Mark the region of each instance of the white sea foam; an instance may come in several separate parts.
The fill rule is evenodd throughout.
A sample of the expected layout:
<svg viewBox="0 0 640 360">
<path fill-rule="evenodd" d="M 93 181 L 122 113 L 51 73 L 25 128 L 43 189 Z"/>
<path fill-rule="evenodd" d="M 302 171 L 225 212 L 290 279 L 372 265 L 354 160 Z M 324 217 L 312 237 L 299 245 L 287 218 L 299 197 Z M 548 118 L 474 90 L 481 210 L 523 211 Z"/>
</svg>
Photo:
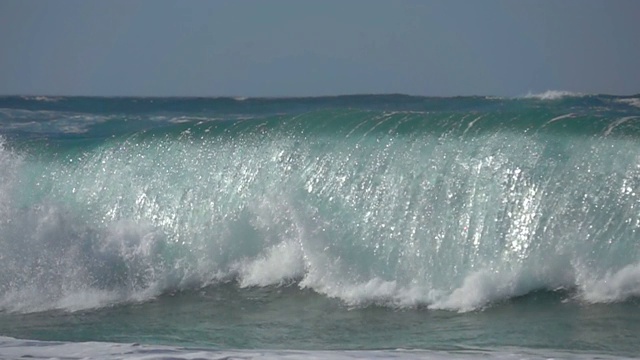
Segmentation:
<svg viewBox="0 0 640 360">
<path fill-rule="evenodd" d="M 556 90 L 550 90 L 540 93 L 529 93 L 523 97 L 526 98 L 530 98 L 544 100 L 555 100 L 560 99 L 566 97 L 578 97 L 585 96 L 585 94 L 566 91 Z"/>
<path fill-rule="evenodd" d="M 611 123 L 607 128 L 603 134 L 605 136 L 609 136 L 614 129 L 618 126 L 628 121 L 639 117 L 635 116 L 630 116 L 628 117 L 624 117 L 616 120 Z"/>
<path fill-rule="evenodd" d="M 177 116 L 179 117 L 166 118 L 168 117 L 163 117 L 157 121 L 165 121 L 176 124 L 198 122 L 198 125 L 210 121 L 222 120 L 224 118 L 218 117 L 220 118 L 214 117 L 192 116 Z"/>
<path fill-rule="evenodd" d="M 1 109 L 0 108 L 0 115 L 11 119 L 11 121 L 3 122 L 0 126 L 0 130 L 16 130 L 27 131 L 33 133 L 42 133 L 46 134 L 53 133 L 80 134 L 88 132 L 92 126 L 107 122 L 117 117 L 117 115 L 99 115 L 84 113 L 62 111 L 46 110 Z"/>
<path fill-rule="evenodd" d="M 631 106 L 638 107 L 640 108 L 640 98 L 628 98 L 624 99 L 620 99 L 616 100 L 616 102 L 623 103 L 627 104 Z"/>
<path fill-rule="evenodd" d="M 60 97 L 40 96 L 23 96 L 22 99 L 27 100 L 37 101 L 46 102 L 57 102 L 64 99 L 61 97 Z"/>
<path fill-rule="evenodd" d="M 10 150 L 5 148 L 5 139 L 0 135 L 0 169 L 2 169 L 0 172 L 0 224 L 11 219 L 11 211 L 13 207 L 11 195 L 14 191 L 13 188 L 18 180 L 18 172 L 23 160 L 21 156 Z"/>
<path fill-rule="evenodd" d="M 635 263 L 624 267 L 617 271 L 609 271 L 603 276 L 583 275 L 578 284 L 580 291 L 580 298 L 591 303 L 603 303 L 624 301 L 630 298 L 636 297 L 640 297 L 640 263 Z"/>
<path fill-rule="evenodd" d="M 460 312 L 466 312 L 480 310 L 497 302 L 505 301 L 511 298 L 524 295 L 530 292 L 542 289 L 553 290 L 559 288 L 570 288 L 574 285 L 573 271 L 556 273 L 550 273 L 539 278 L 526 271 L 503 271 L 479 270 L 466 276 L 460 285 L 451 289 L 431 287 L 417 284 L 401 285 L 397 280 L 387 281 L 377 278 L 361 283 L 351 283 L 338 280 L 330 280 L 327 274 L 306 277 L 300 284 L 301 287 L 310 288 L 324 295 L 341 300 L 350 306 L 359 307 L 374 304 L 399 308 L 412 308 L 422 306 L 436 310 L 448 310 Z"/>
<path fill-rule="evenodd" d="M 429 306 L 430 308 L 437 309 L 456 310 L 462 312 L 470 311 L 482 308 L 491 302 L 507 298 L 516 294 L 514 281 L 503 274 L 497 274 L 486 271 L 478 271 L 467 276 L 460 287 L 456 289 L 441 300 L 437 301 Z"/>
<path fill-rule="evenodd" d="M 551 124 L 551 123 L 565 119 L 575 117 L 575 114 L 573 113 L 568 113 L 570 114 L 566 114 L 559 116 L 555 117 L 549 120 L 545 125 Z"/>
<path fill-rule="evenodd" d="M 284 241 L 279 244 L 275 245 L 268 249 L 266 253 L 256 259 L 244 260 L 233 266 L 239 274 L 239 282 L 241 287 L 259 286 L 280 285 L 290 283 L 304 274 L 304 265 L 302 251 L 298 243 Z"/>
<path fill-rule="evenodd" d="M 343 301 L 350 306 L 361 306 L 374 303 L 378 304 L 394 306 L 402 306 L 404 289 L 399 287 L 396 281 L 386 281 L 379 278 L 375 278 L 363 283 L 344 283 L 331 281 L 327 281 L 323 278 L 313 280 L 308 276 L 301 284 L 302 287 L 307 287 L 333 298 L 337 298 Z M 413 304 L 403 304 L 406 305 L 415 305 Z"/>
</svg>

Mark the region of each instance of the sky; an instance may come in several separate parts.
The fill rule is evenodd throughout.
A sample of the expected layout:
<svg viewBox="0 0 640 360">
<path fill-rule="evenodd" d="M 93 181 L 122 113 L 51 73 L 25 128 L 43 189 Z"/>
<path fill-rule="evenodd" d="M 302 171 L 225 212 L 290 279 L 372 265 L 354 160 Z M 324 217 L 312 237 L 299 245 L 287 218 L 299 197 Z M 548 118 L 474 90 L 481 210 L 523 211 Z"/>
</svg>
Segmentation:
<svg viewBox="0 0 640 360">
<path fill-rule="evenodd" d="M 180 1 L 160 0 L 0 0 L 0 95 L 158 96 L 259 96 L 264 97 L 394 93 L 433 96 L 483 95 L 518 96 L 550 90 L 627 95 L 640 93 L 640 0 L 443 0 L 439 1 L 421 0 L 331 0 L 317 1 L 295 0 Z"/>
</svg>

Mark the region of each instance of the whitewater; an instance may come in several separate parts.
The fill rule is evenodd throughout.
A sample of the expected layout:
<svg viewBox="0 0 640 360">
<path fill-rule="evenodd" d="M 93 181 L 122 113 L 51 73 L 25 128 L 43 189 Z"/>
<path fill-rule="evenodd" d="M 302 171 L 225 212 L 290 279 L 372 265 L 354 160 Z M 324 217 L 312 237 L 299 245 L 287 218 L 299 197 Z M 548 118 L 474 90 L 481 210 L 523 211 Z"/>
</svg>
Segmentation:
<svg viewBox="0 0 640 360">
<path fill-rule="evenodd" d="M 639 355 L 640 241 L 640 98 L 551 92 L 515 98 L 460 97 L 436 98 L 395 95 L 370 95 L 305 98 L 156 98 L 0 97 L 0 357 L 17 359 L 21 356 L 85 358 L 255 358 L 550 358 L 635 357 Z"/>
</svg>

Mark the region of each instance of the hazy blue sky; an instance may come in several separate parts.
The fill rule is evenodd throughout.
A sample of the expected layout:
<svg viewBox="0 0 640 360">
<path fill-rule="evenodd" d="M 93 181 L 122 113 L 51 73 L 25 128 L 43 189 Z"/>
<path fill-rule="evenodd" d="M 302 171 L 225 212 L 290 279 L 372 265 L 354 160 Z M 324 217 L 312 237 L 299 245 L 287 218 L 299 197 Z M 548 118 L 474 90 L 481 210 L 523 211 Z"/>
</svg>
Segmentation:
<svg viewBox="0 0 640 360">
<path fill-rule="evenodd" d="M 586 0 L 476 1 L 472 0 L 414 1 L 348 1 L 182 1 L 152 0 L 66 1 L 0 0 L 0 94 L 194 96 L 300 96 L 357 93 L 401 93 L 442 96 L 459 95 L 499 95 L 516 96 L 553 89 L 589 93 L 631 94 L 640 92 L 640 0 Z"/>
</svg>

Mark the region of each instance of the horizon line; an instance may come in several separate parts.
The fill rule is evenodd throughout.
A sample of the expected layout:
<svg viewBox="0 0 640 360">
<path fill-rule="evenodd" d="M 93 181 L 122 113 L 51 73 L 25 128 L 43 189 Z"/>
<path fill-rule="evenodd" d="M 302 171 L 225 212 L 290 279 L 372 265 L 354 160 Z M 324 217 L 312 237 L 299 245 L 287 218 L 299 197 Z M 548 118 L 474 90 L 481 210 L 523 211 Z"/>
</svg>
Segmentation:
<svg viewBox="0 0 640 360">
<path fill-rule="evenodd" d="M 61 94 L 39 93 L 23 94 L 17 93 L 13 94 L 5 93 L 0 93 L 0 97 L 11 97 L 34 98 L 38 97 L 47 98 L 137 98 L 160 99 L 231 99 L 239 100 L 258 99 L 270 99 L 274 100 L 283 99 L 303 99 L 349 97 L 374 96 L 397 96 L 423 98 L 470 98 L 474 97 L 506 99 L 534 98 L 549 95 L 555 95 L 563 97 L 609 96 L 618 97 L 631 97 L 640 96 L 640 92 L 629 94 L 589 93 L 585 93 L 562 90 L 547 90 L 540 92 L 529 92 L 521 95 L 509 96 L 489 94 L 485 95 L 427 95 L 395 92 L 385 93 L 348 93 L 313 95 L 277 95 L 259 96 L 237 95 L 135 95 L 131 94 L 121 95 L 109 95 Z"/>
</svg>

